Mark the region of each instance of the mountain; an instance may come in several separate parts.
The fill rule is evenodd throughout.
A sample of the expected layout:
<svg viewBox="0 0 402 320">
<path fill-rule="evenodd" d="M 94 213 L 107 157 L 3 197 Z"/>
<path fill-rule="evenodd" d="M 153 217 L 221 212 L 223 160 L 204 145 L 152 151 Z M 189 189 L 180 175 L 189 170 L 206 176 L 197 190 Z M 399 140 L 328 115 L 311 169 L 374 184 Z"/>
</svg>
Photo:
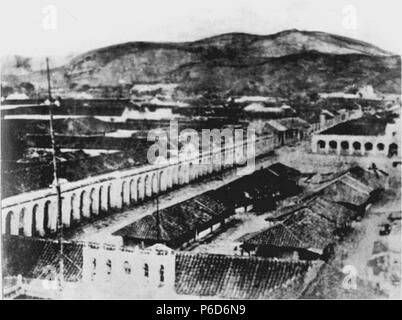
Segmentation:
<svg viewBox="0 0 402 320">
<path fill-rule="evenodd" d="M 234 94 L 271 94 L 286 95 L 290 92 L 297 92 L 309 90 L 324 91 L 338 91 L 354 85 L 360 86 L 371 85 L 378 91 L 389 93 L 400 93 L 401 82 L 400 78 L 401 62 L 400 57 L 365 42 L 322 32 L 289 30 L 266 36 L 241 33 L 229 33 L 191 42 L 171 43 L 131 42 L 98 49 L 76 56 L 64 65 L 52 70 L 52 78 L 56 86 L 64 87 L 101 86 L 120 86 L 125 84 L 166 82 L 179 84 L 179 89 L 186 94 L 195 94 L 207 91 Z M 44 71 L 35 71 L 23 76 L 36 85 L 44 85 L 46 80 Z M 15 74 L 8 75 L 3 73 L 2 80 L 14 82 L 19 80 Z"/>
</svg>

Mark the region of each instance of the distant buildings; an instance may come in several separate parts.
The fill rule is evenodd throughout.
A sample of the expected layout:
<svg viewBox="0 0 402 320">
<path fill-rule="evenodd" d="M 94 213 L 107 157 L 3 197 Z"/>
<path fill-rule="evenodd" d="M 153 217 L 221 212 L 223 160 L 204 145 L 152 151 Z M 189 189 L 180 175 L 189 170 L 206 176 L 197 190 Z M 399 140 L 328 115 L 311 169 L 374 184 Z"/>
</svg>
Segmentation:
<svg viewBox="0 0 402 320">
<path fill-rule="evenodd" d="M 294 115 L 295 111 L 291 106 L 284 104 L 279 107 L 280 106 L 268 106 L 264 104 L 266 103 L 260 102 L 251 102 L 253 103 L 247 105 L 243 110 L 248 114 L 255 116 L 262 116 L 283 117 Z"/>
<path fill-rule="evenodd" d="M 284 145 L 287 143 L 292 142 L 298 140 L 302 140 L 306 138 L 309 132 L 310 126 L 307 122 L 302 119 L 297 117 L 291 118 L 285 118 L 270 120 L 265 124 L 269 127 L 274 134 L 276 141 L 277 145 Z"/>
<path fill-rule="evenodd" d="M 382 97 L 376 93 L 375 93 L 374 89 L 371 85 L 367 85 L 358 89 L 356 88 L 353 93 L 340 92 L 322 93 L 319 94 L 319 97 L 328 99 L 329 98 L 337 98 L 352 99 L 356 99 L 377 100 L 382 100 Z"/>
</svg>

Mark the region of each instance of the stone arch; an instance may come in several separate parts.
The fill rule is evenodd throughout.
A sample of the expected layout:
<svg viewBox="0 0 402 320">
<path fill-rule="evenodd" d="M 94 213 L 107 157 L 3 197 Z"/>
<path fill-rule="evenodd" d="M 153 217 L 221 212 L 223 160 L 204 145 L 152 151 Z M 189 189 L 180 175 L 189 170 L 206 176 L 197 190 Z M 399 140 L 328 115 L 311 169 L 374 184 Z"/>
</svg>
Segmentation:
<svg viewBox="0 0 402 320">
<path fill-rule="evenodd" d="M 367 151 L 371 151 L 373 148 L 373 144 L 370 142 L 366 142 L 364 145 L 365 150 Z"/>
<path fill-rule="evenodd" d="M 167 169 L 167 189 L 168 189 L 172 188 L 173 184 L 173 177 L 174 171 L 174 167 L 171 167 Z"/>
<path fill-rule="evenodd" d="M 103 210 L 103 203 L 104 199 L 103 195 L 104 191 L 104 187 L 102 185 L 99 187 L 98 196 L 98 209 L 99 207 L 98 213 L 101 213 Z"/>
<path fill-rule="evenodd" d="M 123 207 L 130 204 L 130 187 L 127 181 L 125 180 L 124 180 L 121 185 L 121 206 Z"/>
<path fill-rule="evenodd" d="M 80 203 L 79 205 L 80 219 L 82 219 L 89 216 L 89 204 L 87 192 L 86 190 L 83 190 L 80 195 Z"/>
<path fill-rule="evenodd" d="M 183 169 L 182 165 L 179 165 L 178 167 L 177 174 L 178 178 L 177 181 L 179 185 L 183 184 Z"/>
<path fill-rule="evenodd" d="M 319 149 L 325 149 L 326 145 L 326 142 L 322 140 L 319 140 L 317 143 L 318 150 Z"/>
<path fill-rule="evenodd" d="M 20 212 L 19 216 L 18 229 L 18 235 L 22 236 L 27 234 L 26 233 L 25 226 L 27 217 L 27 213 L 25 208 L 23 207 Z"/>
<path fill-rule="evenodd" d="M 39 204 L 35 204 L 32 209 L 32 221 L 31 228 L 32 226 L 31 235 L 33 236 L 37 236 L 40 231 L 41 227 L 40 229 L 38 226 L 40 220 L 39 213 Z"/>
<path fill-rule="evenodd" d="M 338 145 L 337 141 L 333 140 L 332 139 L 329 143 L 330 150 L 336 150 Z"/>
<path fill-rule="evenodd" d="M 356 151 L 362 150 L 361 149 L 361 143 L 357 141 L 355 141 L 352 146 L 354 147 L 352 148 Z"/>
<path fill-rule="evenodd" d="M 378 143 L 377 146 L 377 150 L 380 151 L 384 151 L 385 147 L 386 146 L 382 143 Z"/>
<path fill-rule="evenodd" d="M 52 228 L 51 206 L 52 204 L 50 200 L 49 200 L 45 202 L 43 209 L 43 223 L 44 233 L 47 234 L 51 233 L 53 231 Z"/>
<path fill-rule="evenodd" d="M 89 216 L 91 216 L 98 213 L 98 202 L 96 198 L 96 189 L 94 188 L 92 188 L 90 192 L 89 198 L 90 202 L 89 209 Z"/>
<path fill-rule="evenodd" d="M 71 196 L 71 204 L 70 221 L 70 225 L 79 220 L 79 201 L 78 197 L 74 192 Z"/>
<path fill-rule="evenodd" d="M 144 183 L 144 188 L 145 194 L 144 198 L 153 196 L 152 195 L 152 177 L 151 179 L 150 174 L 146 174 L 145 176 Z"/>
<path fill-rule="evenodd" d="M 112 188 L 112 184 L 109 184 L 107 187 L 107 197 L 106 206 L 106 210 L 110 210 L 112 207 L 112 192 L 113 192 Z"/>
<path fill-rule="evenodd" d="M 134 203 L 136 202 L 138 198 L 136 186 L 137 186 L 137 184 L 134 178 L 130 180 L 129 185 L 129 193 L 130 203 Z"/>
<path fill-rule="evenodd" d="M 349 142 L 347 141 L 342 141 L 340 145 L 342 150 L 348 150 L 349 148 Z"/>
<path fill-rule="evenodd" d="M 154 194 L 154 195 L 159 193 L 159 177 L 158 172 L 154 172 L 152 175 L 152 194 Z"/>
<path fill-rule="evenodd" d="M 159 178 L 159 188 L 161 192 L 166 191 L 168 185 L 168 181 L 167 177 L 168 175 L 167 173 L 168 169 L 165 169 L 158 172 Z"/>
<path fill-rule="evenodd" d="M 16 217 L 17 218 L 14 212 L 15 211 L 10 210 L 6 215 L 4 228 L 5 232 L 4 233 L 8 235 L 13 234 L 15 234 L 15 227 L 18 223 L 18 221 L 16 221 Z"/>
<path fill-rule="evenodd" d="M 137 200 L 143 200 L 145 196 L 145 185 L 143 177 L 139 176 L 137 180 Z"/>
<path fill-rule="evenodd" d="M 171 169 L 171 174 L 172 186 L 174 186 L 178 184 L 179 182 L 179 167 L 178 165 L 174 165 Z"/>
<path fill-rule="evenodd" d="M 389 157 L 398 156 L 398 145 L 396 143 L 392 143 L 389 145 L 388 154 Z"/>
</svg>

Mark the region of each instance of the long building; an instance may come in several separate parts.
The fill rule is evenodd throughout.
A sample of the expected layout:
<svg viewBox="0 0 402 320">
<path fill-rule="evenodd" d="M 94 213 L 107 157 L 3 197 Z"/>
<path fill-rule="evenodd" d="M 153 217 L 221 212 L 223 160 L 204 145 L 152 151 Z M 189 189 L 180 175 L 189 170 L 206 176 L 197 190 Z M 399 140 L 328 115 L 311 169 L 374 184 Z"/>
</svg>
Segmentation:
<svg viewBox="0 0 402 320">
<path fill-rule="evenodd" d="M 399 116 L 395 115 L 383 114 L 381 115 L 377 114 L 372 116 L 365 116 L 361 118 L 342 123 L 312 136 L 311 143 L 312 153 L 360 156 L 401 157 L 401 124 Z"/>
</svg>

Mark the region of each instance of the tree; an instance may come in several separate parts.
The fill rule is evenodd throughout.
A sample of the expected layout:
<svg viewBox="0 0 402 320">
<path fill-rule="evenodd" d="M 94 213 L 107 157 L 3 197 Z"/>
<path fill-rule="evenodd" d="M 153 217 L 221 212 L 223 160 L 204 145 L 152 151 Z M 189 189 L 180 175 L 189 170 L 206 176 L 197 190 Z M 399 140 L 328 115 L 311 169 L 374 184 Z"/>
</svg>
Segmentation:
<svg viewBox="0 0 402 320">
<path fill-rule="evenodd" d="M 1 86 L 1 96 L 7 97 L 9 95 L 13 93 L 14 93 L 14 88 L 9 86 Z"/>
<path fill-rule="evenodd" d="M 28 96 L 32 95 L 35 91 L 35 87 L 32 83 L 28 82 L 22 82 L 19 84 L 19 88 L 23 89 Z"/>
<path fill-rule="evenodd" d="M 17 68 L 21 68 L 29 70 L 31 70 L 30 58 L 28 58 L 20 56 L 15 56 L 15 67 Z"/>
</svg>

